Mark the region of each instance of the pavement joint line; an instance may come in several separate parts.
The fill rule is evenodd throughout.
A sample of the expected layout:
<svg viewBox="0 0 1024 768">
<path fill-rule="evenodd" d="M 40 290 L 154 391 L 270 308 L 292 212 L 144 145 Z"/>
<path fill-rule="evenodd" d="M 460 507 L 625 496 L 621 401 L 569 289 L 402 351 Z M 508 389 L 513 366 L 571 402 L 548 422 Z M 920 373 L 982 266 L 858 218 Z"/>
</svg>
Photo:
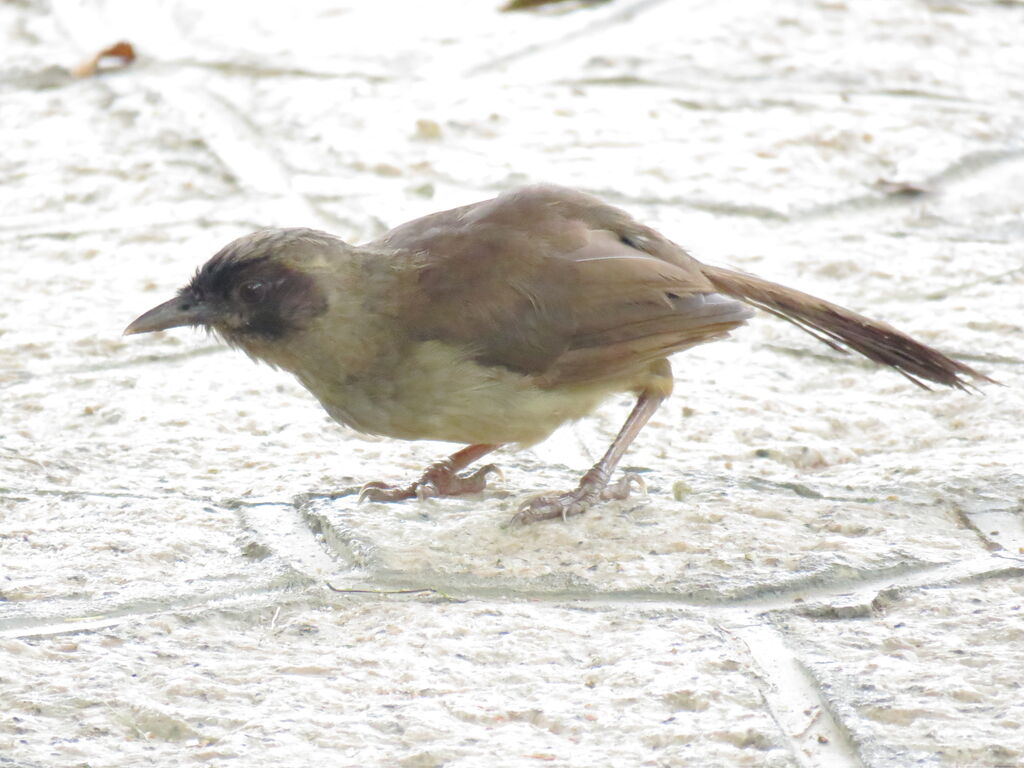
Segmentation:
<svg viewBox="0 0 1024 768">
<path fill-rule="evenodd" d="M 999 550 L 1024 554 L 1024 518 L 1018 510 L 999 509 L 979 510 L 972 512 L 966 512 L 956 509 L 957 515 L 963 515 L 964 524 L 975 530 L 982 541 L 985 548 L 994 551 Z"/>
<path fill-rule="evenodd" d="M 744 626 L 731 626 L 720 622 L 721 631 L 740 640 L 759 671 L 762 682 L 761 691 L 766 706 L 781 733 L 786 736 L 791 752 L 803 768 L 826 765 L 830 768 L 863 768 L 864 764 L 849 734 L 821 695 L 815 679 L 796 654 L 786 645 L 783 635 L 770 625 L 763 623 Z"/>
<path fill-rule="evenodd" d="M 57 489 L 45 488 L 25 489 L 5 487 L 0 487 L 0 500 L 9 499 L 20 501 L 29 501 L 31 497 L 55 497 L 69 499 L 74 499 L 86 497 L 93 498 L 106 498 L 117 499 L 124 498 L 149 501 L 174 500 L 183 500 L 215 506 L 211 499 L 180 494 L 166 495 L 150 495 L 128 492 L 106 491 L 92 491 L 84 489 Z"/>
<path fill-rule="evenodd" d="M 428 590 L 450 599 L 508 602 L 529 602 L 582 608 L 653 608 L 672 611 L 700 609 L 735 628 L 761 623 L 764 615 L 771 613 L 791 613 L 807 606 L 806 602 L 792 605 L 801 593 L 774 596 L 766 599 L 717 604 L 693 601 L 684 595 L 633 592 L 609 593 L 574 591 L 548 592 L 515 590 L 504 587 L 472 587 L 412 580 L 400 573 L 371 573 L 355 582 L 346 581 L 345 575 L 334 575 L 329 579 L 336 587 L 342 584 L 347 588 L 365 587 Z M 87 630 L 95 622 L 108 626 L 142 617 L 182 612 L 190 613 L 220 610 L 234 602 L 241 602 L 254 596 L 271 596 L 292 594 L 298 585 L 293 582 L 186 600 L 153 608 L 151 599 L 118 607 L 104 613 L 91 614 L 85 605 L 75 612 L 89 614 L 82 625 L 70 625 L 58 616 L 41 617 L 38 623 L 17 619 L 0 620 L 0 637 L 21 637 Z M 858 599 L 869 604 L 885 591 L 955 586 L 962 581 L 1002 575 L 1017 577 L 1024 568 L 987 568 L 992 557 L 952 564 L 909 574 L 903 578 L 878 580 L 876 584 L 861 584 L 855 592 L 823 591 L 819 592 L 819 603 L 833 597 L 847 602 Z M 310 589 L 317 587 L 324 604 L 338 602 L 324 597 L 329 594 L 326 580 L 313 579 L 298 571 L 306 585 L 301 594 L 306 602 L 313 598 Z"/>
<path fill-rule="evenodd" d="M 637 14 L 667 2 L 670 0 L 636 0 L 628 5 L 617 4 L 612 8 L 602 13 L 599 9 L 589 17 L 583 25 L 560 36 L 527 45 L 515 50 L 475 65 L 462 73 L 463 77 L 471 77 L 498 70 L 515 61 L 522 60 L 561 46 L 568 42 L 583 38 L 630 19 Z"/>
<path fill-rule="evenodd" d="M 1011 164 L 1024 160 L 1024 148 L 1018 146 L 996 149 L 975 151 L 965 154 L 949 163 L 947 167 L 933 174 L 926 180 L 925 185 L 946 180 L 956 182 L 1007 164 Z"/>
<path fill-rule="evenodd" d="M 667 200 L 637 197 L 626 198 L 612 190 L 594 190 L 599 196 L 619 202 L 637 205 L 679 205 L 715 214 L 762 220 L 775 220 L 793 224 L 857 214 L 882 212 L 920 203 L 922 198 L 932 197 L 940 186 L 949 187 L 1003 163 L 1015 162 L 1024 157 L 1024 150 L 1007 149 L 998 151 L 977 153 L 963 156 L 938 173 L 932 175 L 920 184 L 926 191 L 917 195 L 880 193 L 859 195 L 816 206 L 790 211 L 783 211 L 763 206 L 737 205 L 724 201 L 705 200 L 690 198 Z M 942 295 L 958 290 L 957 286 L 943 291 Z M 1020 270 L 1011 270 L 1008 275 Z"/>
<path fill-rule="evenodd" d="M 380 75 L 360 72 L 357 68 L 343 74 L 332 70 L 318 70 L 306 67 L 296 67 L 264 66 L 260 62 L 248 61 L 241 63 L 229 61 L 206 61 L 194 59 L 163 59 L 160 64 L 171 71 L 178 67 L 184 67 L 227 74 L 234 76 L 273 77 L 306 77 L 317 80 L 340 80 L 353 79 L 373 85 L 390 82 L 387 78 Z"/>
<path fill-rule="evenodd" d="M 259 538 L 260 542 L 292 568 L 313 580 L 323 580 L 325 574 L 336 572 L 339 566 L 339 557 L 344 561 L 342 565 L 355 569 L 361 565 L 354 551 L 349 559 L 345 557 L 348 551 L 336 552 L 334 547 L 325 546 L 323 533 L 319 534 L 295 508 L 293 504 L 282 502 L 268 502 L 248 503 L 236 500 L 229 507 L 233 508 L 243 528 Z M 283 507 L 286 514 L 280 514 Z"/>
<path fill-rule="evenodd" d="M 987 274 L 975 280 L 953 285 L 925 295 L 924 298 L 928 300 L 940 300 L 952 295 L 956 295 L 968 289 L 981 285 L 987 285 L 996 283 L 1008 277 L 1018 274 L 1024 274 L 1024 265 L 994 274 Z M 996 356 L 991 356 L 1000 362 L 1006 362 L 1019 364 L 1023 361 L 1012 358 L 1004 358 Z M 965 359 L 964 355 L 958 356 Z"/>
<path fill-rule="evenodd" d="M 91 632 L 135 621 L 143 621 L 164 615 L 194 615 L 234 609 L 238 607 L 267 607 L 297 603 L 309 603 L 316 596 L 307 587 L 298 591 L 295 584 L 269 584 L 261 588 L 255 588 L 211 596 L 204 596 L 197 600 L 186 599 L 160 606 L 153 606 L 154 600 L 149 599 L 127 604 L 103 613 L 89 614 L 87 605 L 75 613 L 86 614 L 73 617 L 47 616 L 34 621 L 23 618 L 0 619 L 0 639 L 24 639 Z"/>
<path fill-rule="evenodd" d="M 337 229 L 342 223 L 315 204 L 310 197 L 296 190 L 294 182 L 294 173 L 260 135 L 252 123 L 235 105 L 205 88 L 200 78 L 196 78 L 188 89 L 162 80 L 153 91 L 179 113 L 180 118 L 199 136 L 209 151 L 244 189 L 263 195 L 280 195 L 283 189 L 282 204 L 290 208 L 295 219 L 310 222 L 323 229 Z"/>
<path fill-rule="evenodd" d="M 965 510 L 959 505 L 954 505 L 953 513 L 956 517 L 959 523 L 965 528 L 973 532 L 978 539 L 980 545 L 990 551 L 1004 550 L 1004 546 L 993 540 L 980 529 L 979 522 L 974 517 L 979 513 L 970 513 Z"/>
<path fill-rule="evenodd" d="M 1016 147 L 1008 147 L 1001 149 L 968 153 L 952 161 L 943 169 L 920 181 L 921 194 L 866 194 L 790 212 L 786 218 L 791 224 L 883 209 L 898 208 L 919 204 L 921 200 L 933 197 L 940 189 L 945 190 L 989 170 L 1024 159 L 1024 150 Z"/>
<path fill-rule="evenodd" d="M 726 615 L 743 616 L 757 616 L 770 613 L 798 613 L 809 606 L 836 601 L 844 605 L 858 602 L 868 607 L 880 593 L 896 590 L 953 587 L 960 583 L 985 578 L 1015 577 L 1024 571 L 1024 559 L 1019 560 L 1020 568 L 991 562 L 1005 558 L 987 557 L 954 563 L 920 568 L 894 576 L 890 575 L 841 584 L 833 584 L 782 591 L 767 591 L 763 597 L 713 601 L 696 599 L 684 593 L 630 591 L 612 592 L 591 592 L 583 590 L 562 590 L 556 591 L 526 590 L 500 585 L 460 584 L 450 578 L 430 578 L 423 573 L 416 580 L 396 571 L 369 573 L 369 583 L 395 589 L 429 589 L 453 598 L 554 603 L 575 603 L 588 606 L 617 607 L 628 603 L 639 607 L 675 610 L 684 609 L 702 609 Z M 365 586 L 368 582 L 361 579 L 357 586 Z"/>
<path fill-rule="evenodd" d="M 761 599 L 756 598 L 722 606 L 723 610 L 736 609 L 755 610 L 759 613 L 799 613 L 815 606 L 839 603 L 845 606 L 858 604 L 870 607 L 879 595 L 896 591 L 951 587 L 988 576 L 999 577 L 1015 577 L 1024 571 L 1024 559 L 1014 560 L 1018 567 L 993 562 L 1005 559 L 993 555 L 969 560 L 915 569 L 893 576 L 881 576 L 843 584 L 828 584 L 807 589 L 798 589 Z"/>
<path fill-rule="evenodd" d="M 289 216 L 328 231 L 340 231 L 347 228 L 348 222 L 331 214 L 316 202 L 315 196 L 301 191 L 295 183 L 296 174 L 272 148 L 244 113 L 232 102 L 210 91 L 202 84 L 203 78 L 199 78 L 192 88 L 168 87 L 162 82 L 157 90 L 160 96 L 171 104 L 200 136 L 208 149 L 242 185 L 255 194 L 281 198 L 278 207 L 285 206 L 291 209 Z"/>
<path fill-rule="evenodd" d="M 332 521 L 325 515 L 310 510 L 308 503 L 303 503 L 297 509 L 305 527 L 326 547 L 328 554 L 340 558 L 345 562 L 356 568 L 371 571 L 379 570 L 382 566 L 379 549 L 375 543 L 365 537 L 361 536 L 352 528 Z"/>
</svg>

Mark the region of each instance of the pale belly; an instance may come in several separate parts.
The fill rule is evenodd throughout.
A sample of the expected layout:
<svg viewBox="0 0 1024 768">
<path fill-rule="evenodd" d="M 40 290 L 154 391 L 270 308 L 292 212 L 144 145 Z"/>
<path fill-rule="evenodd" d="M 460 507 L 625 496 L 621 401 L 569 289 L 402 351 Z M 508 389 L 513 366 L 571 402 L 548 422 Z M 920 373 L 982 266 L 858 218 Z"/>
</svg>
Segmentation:
<svg viewBox="0 0 1024 768">
<path fill-rule="evenodd" d="M 425 439 L 469 444 L 492 443 L 534 444 L 544 439 L 563 423 L 582 418 L 590 413 L 608 396 L 622 388 L 606 385 L 574 388 L 569 390 L 547 390 L 536 387 L 529 377 L 499 367 L 479 365 L 467 359 L 455 349 L 439 342 L 426 342 L 416 346 L 410 358 L 390 368 L 389 373 L 329 383 L 307 372 L 295 371 L 300 380 L 319 400 L 334 419 L 363 432 L 410 440 Z"/>
</svg>

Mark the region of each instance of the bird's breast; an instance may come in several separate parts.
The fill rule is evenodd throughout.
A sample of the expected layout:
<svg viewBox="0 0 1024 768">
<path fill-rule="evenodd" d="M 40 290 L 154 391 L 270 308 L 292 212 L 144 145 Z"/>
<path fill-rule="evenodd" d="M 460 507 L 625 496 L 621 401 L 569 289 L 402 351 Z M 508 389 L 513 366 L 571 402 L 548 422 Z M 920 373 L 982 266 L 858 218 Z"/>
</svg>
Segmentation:
<svg viewBox="0 0 1024 768">
<path fill-rule="evenodd" d="M 361 371 L 333 371 L 321 364 L 294 371 L 302 384 L 315 396 L 334 419 L 362 432 L 409 440 L 428 439 L 468 444 L 487 443 L 516 443 L 527 445 L 542 441 L 561 424 L 589 415 L 613 389 L 605 388 L 540 389 L 530 377 L 499 366 L 483 365 L 471 360 L 463 349 L 437 341 L 412 343 L 399 354 L 378 356 L 375 366 Z"/>
</svg>

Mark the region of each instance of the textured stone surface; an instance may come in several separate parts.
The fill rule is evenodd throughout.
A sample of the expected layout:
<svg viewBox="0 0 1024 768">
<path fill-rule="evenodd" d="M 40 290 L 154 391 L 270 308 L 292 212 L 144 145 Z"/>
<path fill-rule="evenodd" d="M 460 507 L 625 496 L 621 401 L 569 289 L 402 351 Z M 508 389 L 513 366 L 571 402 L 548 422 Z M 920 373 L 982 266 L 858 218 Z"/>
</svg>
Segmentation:
<svg viewBox="0 0 1024 768">
<path fill-rule="evenodd" d="M 1024 407 L 1021 237 L 1024 233 L 1024 54 L 1019 3 L 749 2 L 742 7 L 638 0 L 507 15 L 484 3 L 307 3 L 240 12 L 236 3 L 0 3 L 0 237 L 4 300 L 0 307 L 0 761 L 2 766 L 280 765 L 1015 766 L 1024 759 L 1021 695 Z M 676 357 L 677 389 L 623 462 L 644 477 L 649 492 L 565 523 L 504 527 L 529 494 L 569 486 L 602 452 L 631 406 L 624 396 L 528 452 L 497 454 L 506 478 L 475 498 L 383 505 L 303 495 L 356 490 L 366 480 L 406 481 L 452 446 L 367 439 L 331 422 L 297 383 L 189 331 L 123 339 L 121 328 L 168 295 L 227 240 L 263 225 L 317 226 L 358 242 L 408 218 L 537 180 L 569 184 L 606 196 L 708 259 L 801 287 L 902 327 L 1001 380 L 981 395 L 920 391 L 896 375 L 835 354 L 785 324 L 760 316 L 729 340 Z M 75 81 L 68 68 L 118 39 L 131 41 L 140 56 L 130 67 Z"/>
</svg>

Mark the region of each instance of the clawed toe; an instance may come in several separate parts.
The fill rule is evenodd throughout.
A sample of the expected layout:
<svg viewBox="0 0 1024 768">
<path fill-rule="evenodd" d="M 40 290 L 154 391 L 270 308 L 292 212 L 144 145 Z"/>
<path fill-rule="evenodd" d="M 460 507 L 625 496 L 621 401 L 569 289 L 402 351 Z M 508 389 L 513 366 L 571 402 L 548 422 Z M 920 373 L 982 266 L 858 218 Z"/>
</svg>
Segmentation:
<svg viewBox="0 0 1024 768">
<path fill-rule="evenodd" d="M 466 492 L 482 492 L 487 486 L 487 479 L 489 475 L 495 475 L 503 484 L 506 479 L 503 471 L 497 464 L 489 464 L 480 468 L 470 475 L 464 478 L 459 478 L 462 482 L 473 485 L 471 490 Z"/>
<path fill-rule="evenodd" d="M 523 525 L 540 521 L 559 518 L 565 520 L 572 515 L 581 514 L 586 509 L 582 501 L 573 498 L 574 494 L 566 494 L 560 495 L 546 494 L 544 495 L 536 496 L 523 502 L 516 513 L 509 522 L 512 525 Z"/>
<path fill-rule="evenodd" d="M 522 525 L 545 520 L 561 518 L 564 522 L 570 517 L 584 513 L 598 496 L 594 493 L 581 493 L 577 491 L 561 494 L 546 494 L 535 496 L 523 502 L 516 513 L 510 521 L 511 525 Z"/>
<path fill-rule="evenodd" d="M 416 498 L 422 500 L 433 497 L 449 497 L 481 492 L 486 489 L 488 476 L 494 474 L 504 480 L 504 472 L 496 465 L 490 464 L 482 467 L 468 475 L 462 476 L 451 473 L 443 473 L 420 481 L 414 484 Z"/>
<path fill-rule="evenodd" d="M 422 501 L 428 498 L 456 496 L 481 492 L 487 487 L 487 479 L 492 473 L 504 480 L 504 474 L 497 465 L 488 464 L 465 476 L 457 475 L 442 467 L 434 467 L 427 471 L 421 479 L 406 487 L 390 486 L 379 481 L 368 482 L 362 487 L 357 501 L 390 502 L 414 498 Z"/>
<path fill-rule="evenodd" d="M 570 517 L 582 514 L 597 500 L 619 500 L 628 498 L 634 485 L 641 492 L 646 493 L 646 484 L 637 473 L 625 473 L 616 483 L 599 488 L 586 477 L 574 491 L 562 494 L 543 494 L 528 499 L 521 504 L 517 512 L 509 522 L 510 525 L 520 525 L 547 520 L 560 518 L 564 521 Z"/>
<path fill-rule="evenodd" d="M 647 495 L 647 486 L 642 476 L 634 472 L 625 472 L 617 482 L 609 485 L 604 488 L 601 493 L 602 500 L 622 500 L 629 497 L 633 488 L 634 488 L 643 495 Z"/>
<path fill-rule="evenodd" d="M 372 481 L 363 485 L 358 496 L 357 503 L 361 504 L 365 501 L 376 502 L 392 502 L 407 499 L 416 496 L 415 485 L 407 487 L 390 486 L 380 481 Z"/>
</svg>

